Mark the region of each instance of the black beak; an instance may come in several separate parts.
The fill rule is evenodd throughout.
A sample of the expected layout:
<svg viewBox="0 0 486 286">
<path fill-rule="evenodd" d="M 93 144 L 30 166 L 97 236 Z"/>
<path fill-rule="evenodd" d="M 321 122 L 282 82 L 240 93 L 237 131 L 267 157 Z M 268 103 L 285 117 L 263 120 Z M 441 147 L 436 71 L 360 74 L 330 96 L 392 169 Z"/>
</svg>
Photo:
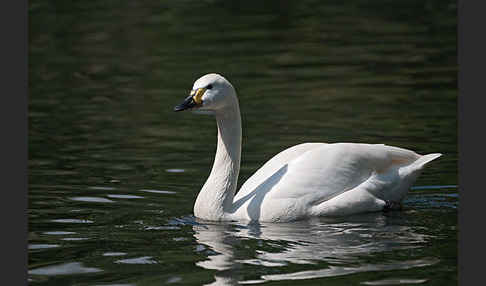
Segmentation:
<svg viewBox="0 0 486 286">
<path fill-rule="evenodd" d="M 190 95 L 180 104 L 174 107 L 174 111 L 176 112 L 181 111 L 192 108 L 193 107 L 197 106 L 197 105 L 192 96 L 193 95 Z"/>
</svg>

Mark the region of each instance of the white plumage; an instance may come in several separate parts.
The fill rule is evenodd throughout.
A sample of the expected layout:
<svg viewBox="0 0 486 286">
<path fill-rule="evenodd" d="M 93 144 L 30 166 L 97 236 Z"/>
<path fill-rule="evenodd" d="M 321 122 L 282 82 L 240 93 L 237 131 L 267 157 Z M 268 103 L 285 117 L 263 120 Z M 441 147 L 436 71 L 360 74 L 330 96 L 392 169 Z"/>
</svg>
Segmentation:
<svg viewBox="0 0 486 286">
<path fill-rule="evenodd" d="M 209 113 L 215 116 L 218 128 L 218 140 L 216 156 L 210 175 L 199 193 L 194 206 L 194 215 L 202 219 L 211 220 L 250 220 L 272 222 L 296 220 L 311 216 L 335 216 L 382 210 L 391 203 L 399 203 L 405 196 L 425 164 L 441 156 L 439 153 L 420 155 L 410 150 L 379 144 L 343 143 L 305 143 L 291 147 L 281 152 L 269 160 L 244 183 L 239 191 L 235 194 L 240 165 L 241 147 L 241 122 L 238 101 L 234 88 L 225 78 L 217 74 L 208 74 L 198 79 L 194 84 L 191 94 L 182 104 L 175 107 L 176 111 L 188 109 L 202 113 Z"/>
</svg>

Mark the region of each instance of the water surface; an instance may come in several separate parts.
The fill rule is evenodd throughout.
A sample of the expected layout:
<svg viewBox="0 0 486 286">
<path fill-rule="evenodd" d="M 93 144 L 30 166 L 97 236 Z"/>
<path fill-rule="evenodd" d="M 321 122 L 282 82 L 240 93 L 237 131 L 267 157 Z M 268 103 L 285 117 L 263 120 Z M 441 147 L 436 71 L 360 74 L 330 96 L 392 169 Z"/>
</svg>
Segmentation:
<svg viewBox="0 0 486 286">
<path fill-rule="evenodd" d="M 29 284 L 34 285 L 159 285 L 163 284 L 204 285 L 248 284 L 351 285 L 457 285 L 457 107 L 456 7 L 454 1 L 306 1 L 82 1 L 29 1 Z M 423 154 L 440 151 L 444 156 L 430 164 L 417 181 L 405 201 L 403 210 L 338 218 L 320 218 L 284 224 L 220 223 L 199 221 L 192 216 L 192 206 L 199 190 L 210 171 L 216 146 L 216 126 L 212 117 L 173 112 L 171 108 L 185 98 L 195 79 L 208 72 L 220 72 L 234 84 L 239 96 L 243 127 L 242 165 L 239 186 L 264 162 L 285 148 L 304 142 L 355 142 L 384 143 L 411 149 Z"/>
</svg>

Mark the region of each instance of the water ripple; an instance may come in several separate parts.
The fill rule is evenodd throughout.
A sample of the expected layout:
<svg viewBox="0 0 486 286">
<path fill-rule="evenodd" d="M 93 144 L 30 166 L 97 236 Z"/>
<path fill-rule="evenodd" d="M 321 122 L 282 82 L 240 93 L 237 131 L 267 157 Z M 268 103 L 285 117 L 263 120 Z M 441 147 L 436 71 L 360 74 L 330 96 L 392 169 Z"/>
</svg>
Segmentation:
<svg viewBox="0 0 486 286">
<path fill-rule="evenodd" d="M 102 269 L 85 267 L 79 262 L 73 262 L 69 263 L 48 266 L 46 267 L 42 267 L 34 269 L 28 271 L 29 274 L 36 275 L 62 275 L 73 274 L 90 273 L 94 273 L 103 271 Z"/>
<path fill-rule="evenodd" d="M 126 199 L 137 199 L 144 198 L 143 196 L 131 195 L 115 194 L 108 194 L 107 196 L 111 198 Z"/>
<path fill-rule="evenodd" d="M 127 259 L 124 259 L 115 261 L 115 263 L 128 264 L 155 264 L 158 262 L 154 260 L 153 260 L 151 256 L 145 256 L 141 257 Z"/>
<path fill-rule="evenodd" d="M 369 281 L 361 282 L 361 284 L 366 285 L 393 285 L 412 284 L 420 284 L 424 283 L 428 281 L 427 279 L 411 279 L 395 278 L 391 278 L 389 279 L 377 280 L 373 281 Z"/>
<path fill-rule="evenodd" d="M 94 197 L 71 197 L 70 199 L 74 201 L 88 202 L 105 203 L 112 203 L 115 202 L 106 198 Z"/>
<path fill-rule="evenodd" d="M 61 245 L 55 244 L 29 244 L 28 249 L 33 249 L 31 250 L 38 249 L 43 249 L 56 248 L 60 246 Z"/>
<path fill-rule="evenodd" d="M 53 219 L 52 222 L 63 223 L 93 223 L 93 221 L 85 219 Z"/>
<path fill-rule="evenodd" d="M 281 274 L 262 275 L 262 279 L 268 281 L 294 280 L 311 279 L 327 277 L 332 277 L 362 272 L 377 271 L 400 270 L 408 269 L 418 267 L 423 267 L 433 265 L 439 262 L 439 260 L 435 258 L 423 258 L 423 259 L 404 261 L 396 261 L 391 263 L 379 264 L 371 264 L 355 267 L 351 267 L 331 266 L 325 269 L 312 270 Z"/>
</svg>

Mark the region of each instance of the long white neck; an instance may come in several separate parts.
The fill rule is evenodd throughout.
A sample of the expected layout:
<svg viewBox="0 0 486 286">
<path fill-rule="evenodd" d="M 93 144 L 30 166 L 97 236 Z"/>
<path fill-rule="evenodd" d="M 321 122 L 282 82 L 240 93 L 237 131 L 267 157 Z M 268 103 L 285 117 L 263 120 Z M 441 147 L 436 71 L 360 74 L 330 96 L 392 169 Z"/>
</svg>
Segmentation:
<svg viewBox="0 0 486 286">
<path fill-rule="evenodd" d="M 237 185 L 237 181 L 240 168 L 241 146 L 241 122 L 239 106 L 236 96 L 230 105 L 224 108 L 224 111 L 216 111 L 215 115 L 217 123 L 218 132 L 217 149 L 213 166 L 210 175 L 201 190 L 196 200 L 194 207 L 194 213 L 196 217 L 211 220 L 220 220 L 224 219 L 224 215 L 231 210 L 232 205 Z"/>
</svg>

